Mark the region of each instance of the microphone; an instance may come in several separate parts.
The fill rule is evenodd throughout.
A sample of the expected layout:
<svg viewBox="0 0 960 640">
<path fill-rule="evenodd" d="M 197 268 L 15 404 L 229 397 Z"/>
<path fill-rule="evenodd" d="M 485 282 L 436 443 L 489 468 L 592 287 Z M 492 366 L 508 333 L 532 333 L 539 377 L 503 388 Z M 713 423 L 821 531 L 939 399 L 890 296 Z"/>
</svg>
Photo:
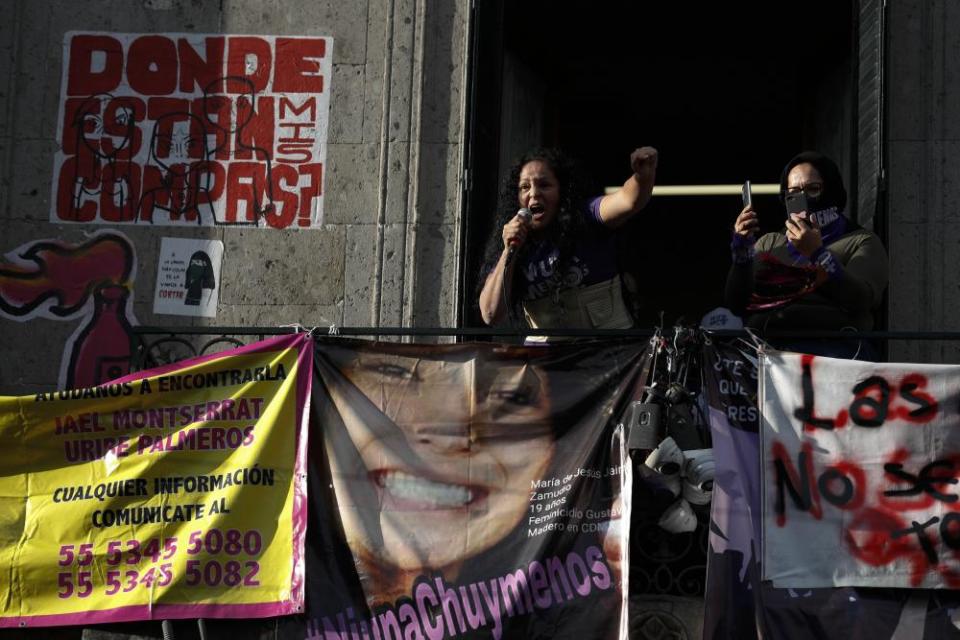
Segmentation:
<svg viewBox="0 0 960 640">
<path fill-rule="evenodd" d="M 524 208 L 519 209 L 516 215 L 524 225 L 528 225 L 532 222 L 533 214 L 529 208 L 524 207 Z M 505 266 L 509 266 L 514 258 L 517 250 L 517 246 L 515 243 L 511 243 L 508 249 L 507 257 L 505 262 Z"/>
</svg>

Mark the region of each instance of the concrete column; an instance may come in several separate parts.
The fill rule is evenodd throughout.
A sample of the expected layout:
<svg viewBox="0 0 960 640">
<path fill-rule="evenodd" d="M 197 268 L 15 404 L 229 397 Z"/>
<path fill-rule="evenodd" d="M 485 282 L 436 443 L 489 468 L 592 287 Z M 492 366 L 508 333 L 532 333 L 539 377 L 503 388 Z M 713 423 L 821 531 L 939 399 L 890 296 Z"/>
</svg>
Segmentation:
<svg viewBox="0 0 960 640">
<path fill-rule="evenodd" d="M 452 326 L 455 322 L 459 226 L 461 158 L 467 12 L 466 3 L 431 0 L 384 0 L 375 5 L 384 12 L 382 80 L 380 122 L 380 170 L 373 289 L 371 323 L 381 326 Z M 372 29 L 381 21 L 370 19 Z"/>
<path fill-rule="evenodd" d="M 960 257 L 960 84 L 960 5 L 949 0 L 890 0 L 888 7 L 888 127 L 889 249 L 891 261 L 889 324 L 892 330 L 960 330 L 960 280 L 957 276 Z M 957 362 L 960 357 L 960 342 L 937 343 L 913 341 L 891 344 L 891 360 L 926 362 Z"/>
</svg>

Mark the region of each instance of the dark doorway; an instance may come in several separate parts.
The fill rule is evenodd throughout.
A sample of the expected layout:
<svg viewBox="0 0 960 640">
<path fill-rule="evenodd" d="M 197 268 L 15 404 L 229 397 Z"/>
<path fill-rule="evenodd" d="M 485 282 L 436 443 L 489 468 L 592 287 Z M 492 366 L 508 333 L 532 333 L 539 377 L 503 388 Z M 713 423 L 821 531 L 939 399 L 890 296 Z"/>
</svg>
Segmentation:
<svg viewBox="0 0 960 640">
<path fill-rule="evenodd" d="M 809 1 L 801 6 L 778 3 L 585 2 L 476 0 L 474 28 L 468 193 L 462 319 L 467 326 L 481 326 L 476 301 L 477 275 L 502 180 L 514 158 L 529 147 L 558 146 L 573 154 L 590 173 L 598 190 L 620 184 L 629 176 L 629 151 L 640 145 L 654 145 L 660 150 L 658 185 L 775 183 L 784 163 L 799 151 L 813 147 L 835 158 L 844 170 L 851 203 L 855 202 L 856 98 L 855 71 L 856 15 L 851 1 Z M 668 324 L 681 317 L 694 320 L 722 303 L 722 290 L 729 259 L 730 227 L 740 208 L 739 196 L 659 196 L 621 232 L 621 266 L 640 282 L 641 326 L 658 324 L 660 311 Z M 765 231 L 781 227 L 784 214 L 775 195 L 754 197 Z"/>
</svg>

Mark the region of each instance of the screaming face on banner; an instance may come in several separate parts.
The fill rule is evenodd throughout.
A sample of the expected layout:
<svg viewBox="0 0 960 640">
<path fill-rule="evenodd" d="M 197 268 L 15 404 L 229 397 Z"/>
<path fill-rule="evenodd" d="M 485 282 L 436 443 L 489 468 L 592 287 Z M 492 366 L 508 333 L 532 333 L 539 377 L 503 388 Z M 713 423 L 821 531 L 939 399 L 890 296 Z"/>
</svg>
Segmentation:
<svg viewBox="0 0 960 640">
<path fill-rule="evenodd" d="M 327 537 L 311 535 L 312 563 L 328 563 L 327 570 L 308 570 L 308 633 L 312 637 L 355 632 L 383 638 L 479 636 L 500 638 L 547 634 L 553 637 L 620 637 L 626 628 L 620 562 L 627 546 L 619 523 L 629 502 L 619 445 L 613 438 L 616 421 L 645 359 L 643 345 L 545 350 L 472 345 L 454 347 L 364 344 L 339 341 L 319 347 L 317 369 L 321 390 L 314 404 L 314 423 L 324 437 L 323 460 L 314 449 L 314 493 L 311 506 L 311 531 L 318 518 L 331 518 L 341 528 Z M 331 581 L 331 554 L 346 545 L 356 575 Z"/>
</svg>

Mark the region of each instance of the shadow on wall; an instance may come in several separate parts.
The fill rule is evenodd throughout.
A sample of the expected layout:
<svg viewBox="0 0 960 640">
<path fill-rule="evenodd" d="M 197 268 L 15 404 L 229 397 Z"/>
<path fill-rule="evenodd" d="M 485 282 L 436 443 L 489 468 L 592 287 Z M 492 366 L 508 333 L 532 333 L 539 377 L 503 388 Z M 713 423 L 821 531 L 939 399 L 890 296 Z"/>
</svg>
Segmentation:
<svg viewBox="0 0 960 640">
<path fill-rule="evenodd" d="M 64 345 L 58 378 L 58 387 L 62 389 L 94 386 L 128 373 L 133 346 L 132 326 L 138 325 L 129 302 L 135 275 L 135 251 L 130 239 L 117 231 L 100 231 L 81 244 L 74 244 L 52 239 L 31 241 L 8 253 L 0 264 L 0 317 L 23 323 L 38 318 L 65 321 L 80 321 L 78 327 Z"/>
</svg>

